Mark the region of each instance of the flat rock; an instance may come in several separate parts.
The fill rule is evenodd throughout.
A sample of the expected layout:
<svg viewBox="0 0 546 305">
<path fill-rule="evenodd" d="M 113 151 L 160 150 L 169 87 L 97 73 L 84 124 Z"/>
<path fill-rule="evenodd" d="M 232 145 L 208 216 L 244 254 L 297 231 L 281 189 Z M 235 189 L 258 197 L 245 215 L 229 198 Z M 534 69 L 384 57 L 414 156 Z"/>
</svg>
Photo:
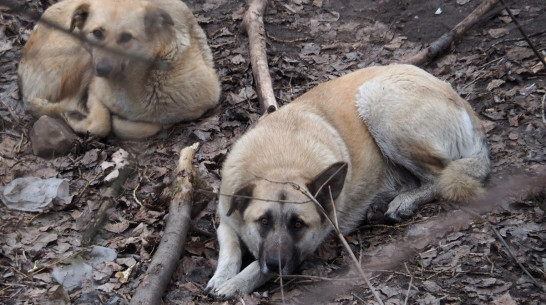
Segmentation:
<svg viewBox="0 0 546 305">
<path fill-rule="evenodd" d="M 58 119 L 43 115 L 35 122 L 30 134 L 30 138 L 32 146 L 33 152 L 36 155 L 43 158 L 53 158 L 64 155 L 70 151 L 78 137 L 65 123 Z"/>
</svg>

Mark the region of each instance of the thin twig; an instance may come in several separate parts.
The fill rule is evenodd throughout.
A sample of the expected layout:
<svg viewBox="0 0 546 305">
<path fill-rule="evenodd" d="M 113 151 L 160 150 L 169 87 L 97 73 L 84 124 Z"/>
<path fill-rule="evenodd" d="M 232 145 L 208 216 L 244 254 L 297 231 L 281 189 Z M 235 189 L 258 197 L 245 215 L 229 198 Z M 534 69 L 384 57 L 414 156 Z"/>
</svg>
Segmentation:
<svg viewBox="0 0 546 305">
<path fill-rule="evenodd" d="M 6 108 L 17 124 L 18 123 L 22 120 L 19 117 L 12 108 L 8 105 L 7 104 L 1 97 L 0 99 L 0 103 L 2 103 Z"/>
<path fill-rule="evenodd" d="M 533 51 L 534 53 L 539 59 L 545 68 L 546 68 L 546 63 L 543 57 L 537 49 L 518 21 L 512 13 L 511 11 L 504 0 L 500 0 L 504 7 L 504 8 L 511 18 L 516 25 L 518 29 L 523 36 L 526 41 Z"/>
<path fill-rule="evenodd" d="M 283 283 L 282 270 L 281 257 L 281 250 L 280 252 L 281 246 L 277 247 L 278 261 L 279 259 L 278 270 L 280 278 L 280 283 L 281 299 L 283 304 L 285 304 L 284 287 Z M 279 245 L 282 241 L 280 239 L 281 239 L 281 235 L 279 235 L 279 241 Z"/>
<path fill-rule="evenodd" d="M 74 252 L 67 256 L 63 258 L 54 261 L 37 269 L 30 273 L 26 274 L 21 273 L 22 277 L 17 282 L 5 287 L 1 289 L 0 288 L 0 293 L 2 293 L 6 290 L 13 286 L 18 284 L 21 282 L 25 279 L 29 277 L 39 273 L 44 270 L 60 263 L 85 251 L 88 248 L 84 248 Z"/>
<path fill-rule="evenodd" d="M 542 97 L 542 123 L 546 124 L 546 110 L 544 108 L 544 101 L 546 98 L 546 93 L 544 93 L 544 95 Z"/>
<path fill-rule="evenodd" d="M 333 227 L 340 240 L 346 249 L 354 263 L 361 276 L 364 280 L 379 304 L 384 305 L 379 295 L 369 280 L 367 276 L 362 269 L 358 260 L 352 251 L 348 243 L 342 234 L 339 229 L 335 224 L 337 223 L 337 218 L 334 222 L 322 206 L 315 198 L 311 193 L 304 188 L 298 184 L 294 182 L 287 182 L 292 186 L 313 201 L 317 207 L 330 223 Z M 333 207 L 335 212 L 335 206 L 333 202 L 332 203 Z M 332 176 L 336 175 L 334 173 Z M 331 198 L 331 191 L 330 196 Z"/>
<path fill-rule="evenodd" d="M 412 286 L 413 278 L 413 273 L 410 272 L 407 266 L 407 264 L 405 261 L 404 264 L 406 270 L 410 275 L 411 273 L 410 283 L 409 283 L 406 295 L 404 302 L 404 305 L 407 305 L 407 303 L 409 296 L 410 291 Z"/>
<path fill-rule="evenodd" d="M 123 56 L 134 59 L 140 61 L 149 63 L 153 65 L 153 67 L 162 70 L 169 70 L 172 68 L 172 64 L 168 61 L 160 59 L 154 60 L 152 61 L 149 59 L 134 53 L 129 53 L 122 50 L 113 48 L 100 44 L 88 39 L 83 35 L 77 34 L 66 28 L 54 21 L 46 18 L 39 18 L 38 14 L 34 14 L 30 13 L 22 8 L 17 7 L 17 2 L 13 1 L 8 1 L 7 6 L 11 8 L 15 12 L 18 14 L 24 15 L 40 23 L 49 28 L 59 31 L 72 37 L 78 40 L 83 43 L 87 44 L 96 48 L 100 48 L 109 52 L 116 55 Z"/>
<path fill-rule="evenodd" d="M 250 199 L 258 201 L 278 202 L 279 203 L 301 204 L 312 202 L 312 200 L 300 201 L 280 200 L 276 200 L 261 198 L 250 196 L 232 194 L 228 194 L 202 189 L 196 189 L 195 192 L 205 193 L 210 194 L 214 194 L 218 196 L 234 197 L 237 198 Z M 280 183 L 288 183 L 286 182 L 277 182 Z M 272 182 L 274 182 L 266 179 L 263 179 Z"/>
<path fill-rule="evenodd" d="M 297 274 L 294 274 L 290 275 L 282 275 L 283 278 L 292 279 L 304 279 L 316 281 L 354 281 L 358 279 L 360 279 L 360 277 L 356 277 L 338 278 L 331 278 L 318 276 L 306 275 Z"/>
<path fill-rule="evenodd" d="M 134 189 L 132 193 L 133 195 L 134 200 L 142 207 L 143 207 L 143 205 L 139 199 L 138 198 L 136 193 L 138 189 L 140 186 L 140 182 L 138 182 L 138 183 Z"/>
<path fill-rule="evenodd" d="M 462 210 L 474 216 L 479 218 L 490 226 L 490 227 L 507 250 L 510 255 L 519 266 L 522 270 L 532 281 L 534 285 L 545 292 L 546 292 L 546 288 L 539 284 L 536 279 L 532 276 L 521 262 L 517 258 L 510 247 L 496 228 L 497 227 L 488 220 L 488 219 L 477 213 L 471 210 L 461 206 L 461 210 Z"/>
</svg>

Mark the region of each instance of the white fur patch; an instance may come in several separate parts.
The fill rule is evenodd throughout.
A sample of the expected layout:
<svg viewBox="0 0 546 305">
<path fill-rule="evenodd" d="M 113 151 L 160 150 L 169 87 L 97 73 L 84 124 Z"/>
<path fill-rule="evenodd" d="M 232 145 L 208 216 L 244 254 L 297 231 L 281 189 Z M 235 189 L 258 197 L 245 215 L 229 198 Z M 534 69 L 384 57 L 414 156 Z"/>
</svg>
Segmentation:
<svg viewBox="0 0 546 305">
<path fill-rule="evenodd" d="M 372 80 L 367 82 L 366 82 L 359 87 L 355 96 L 355 102 L 359 113 L 361 117 L 365 120 L 372 116 L 372 109 L 371 105 L 373 105 L 380 102 L 381 97 L 384 93 L 384 89 L 382 85 L 378 82 Z"/>
<path fill-rule="evenodd" d="M 459 152 L 462 157 L 467 157 L 475 154 L 476 149 L 478 148 L 474 145 L 473 141 L 475 137 L 472 122 L 470 116 L 466 110 L 462 110 L 460 114 L 461 123 L 462 131 L 461 139 L 458 140 L 462 142 L 461 148 L 459 146 L 460 151 Z"/>
</svg>

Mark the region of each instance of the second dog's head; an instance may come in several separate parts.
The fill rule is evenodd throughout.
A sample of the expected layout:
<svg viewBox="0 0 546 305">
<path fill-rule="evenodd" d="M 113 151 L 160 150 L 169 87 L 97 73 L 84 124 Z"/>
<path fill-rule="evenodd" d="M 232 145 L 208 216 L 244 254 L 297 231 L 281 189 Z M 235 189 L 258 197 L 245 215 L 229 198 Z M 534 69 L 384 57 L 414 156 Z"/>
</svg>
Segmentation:
<svg viewBox="0 0 546 305">
<path fill-rule="evenodd" d="M 85 45 L 92 57 L 93 70 L 96 76 L 108 78 L 115 78 L 135 71 L 135 67 L 148 67 L 154 64 L 160 53 L 165 51 L 176 37 L 173 19 L 167 11 L 147 2 L 136 0 L 95 0 L 91 1 L 83 1 L 72 14 L 70 30 L 78 29 L 86 41 Z"/>
<path fill-rule="evenodd" d="M 238 223 L 241 238 L 253 255 L 258 259 L 262 273 L 280 273 L 284 275 L 291 273 L 305 257 L 315 251 L 325 237 L 330 231 L 331 226 L 325 215 L 332 216 L 333 204 L 342 191 L 347 171 L 347 163 L 339 162 L 330 166 L 315 177 L 301 177 L 285 182 L 259 178 L 249 182 L 239 189 L 230 200 L 226 216 L 231 217 Z M 308 194 L 314 195 L 319 205 L 309 199 Z"/>
</svg>

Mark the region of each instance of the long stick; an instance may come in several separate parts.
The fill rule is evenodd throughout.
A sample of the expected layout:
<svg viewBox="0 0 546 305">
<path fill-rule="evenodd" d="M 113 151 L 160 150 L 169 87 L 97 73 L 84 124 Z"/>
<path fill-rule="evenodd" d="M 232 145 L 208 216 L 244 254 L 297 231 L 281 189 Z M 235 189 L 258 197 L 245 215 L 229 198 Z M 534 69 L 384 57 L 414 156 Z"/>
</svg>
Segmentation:
<svg viewBox="0 0 546 305">
<path fill-rule="evenodd" d="M 267 59 L 263 15 L 267 4 L 267 0 L 248 0 L 248 8 L 242 20 L 249 38 L 249 46 L 252 69 L 255 81 L 262 114 L 271 113 L 278 109 L 278 105 L 272 87 L 272 83 L 269 71 Z"/>
<path fill-rule="evenodd" d="M 179 162 L 177 169 L 177 176 L 174 188 L 174 194 L 169 207 L 169 214 L 164 233 L 159 246 L 155 253 L 143 279 L 136 292 L 131 300 L 130 305 L 150 305 L 161 304 L 161 297 L 169 282 L 184 248 L 186 236 L 190 226 L 190 219 L 193 189 L 192 184 L 192 162 L 195 152 L 200 144 L 196 143 L 191 146 L 185 148 L 181 151 Z"/>
</svg>

